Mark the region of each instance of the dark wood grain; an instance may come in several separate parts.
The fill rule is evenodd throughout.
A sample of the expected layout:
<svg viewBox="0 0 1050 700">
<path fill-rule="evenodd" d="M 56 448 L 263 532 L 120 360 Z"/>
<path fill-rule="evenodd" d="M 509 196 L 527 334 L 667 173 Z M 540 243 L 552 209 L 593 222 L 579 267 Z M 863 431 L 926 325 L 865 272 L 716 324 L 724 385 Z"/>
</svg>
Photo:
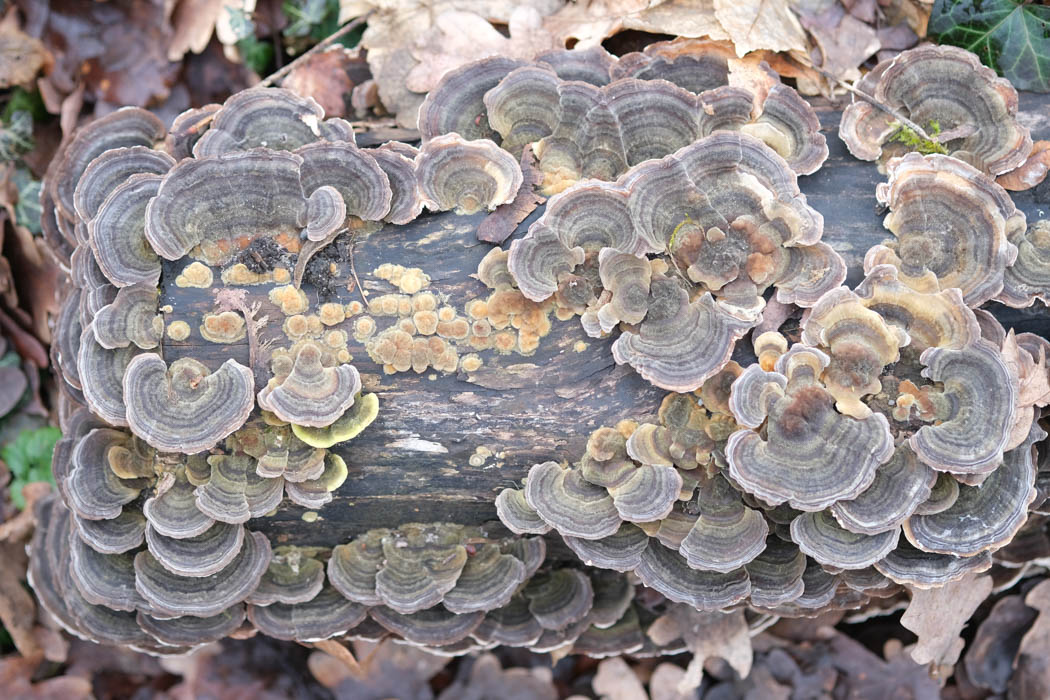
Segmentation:
<svg viewBox="0 0 1050 700">
<path fill-rule="evenodd" d="M 496 517 L 492 501 L 501 488 L 518 484 L 535 461 L 573 459 L 580 454 L 590 430 L 625 419 L 652 416 L 664 394 L 612 359 L 609 341 L 586 338 L 577 320 L 558 322 L 532 357 L 485 352 L 483 369 L 470 376 L 434 372 L 385 375 L 351 338 L 350 350 L 367 386 L 381 397 L 379 417 L 360 437 L 337 449 L 349 465 L 350 477 L 314 524 L 303 523 L 303 509 L 286 501 L 278 514 L 252 524 L 280 541 L 333 546 L 366 529 L 414 521 L 482 522 Z M 489 290 L 470 276 L 491 246 L 477 242 L 473 233 L 482 216 L 465 217 L 448 214 L 426 215 L 404 227 L 389 226 L 356 244 L 354 264 L 365 289 L 374 294 L 394 289 L 369 273 L 383 261 L 421 268 L 433 278 L 430 289 L 444 296 L 460 310 L 469 299 L 486 296 Z M 874 164 L 853 159 L 836 135 L 839 112 L 826 103 L 815 103 L 832 153 L 822 170 L 800 180 L 800 187 L 825 220 L 825 238 L 850 264 L 849 284 L 861 279 L 860 261 L 868 248 L 887 238 L 875 201 L 875 186 L 883 179 Z M 171 283 L 181 266 L 165 265 L 162 302 L 174 306 L 168 320 L 188 320 L 195 331 L 188 342 L 164 347 L 165 360 L 191 355 L 214 367 L 230 356 L 247 365 L 247 344 L 225 346 L 202 342 L 195 329 L 201 311 L 213 305 L 209 290 L 178 289 Z M 993 304 L 996 314 L 1009 327 L 1048 334 L 1050 319 L 1044 306 L 1018 311 Z M 1022 95 L 1023 118 L 1037 138 L 1050 138 L 1050 96 Z M 1018 206 L 1032 219 L 1046 217 L 1047 203 L 1028 191 L 1014 196 Z M 266 303 L 263 313 L 272 317 L 263 337 L 282 338 L 280 312 Z M 471 466 L 469 460 L 479 446 L 494 453 L 479 467 Z M 360 296 L 345 289 L 350 278 L 344 269 L 338 299 L 344 303 Z M 736 355 L 742 361 L 750 360 L 750 347 L 742 341 Z M 542 208 L 519 226 L 517 237 L 540 215 Z M 306 286 L 312 303 L 317 304 L 316 291 Z M 586 344 L 581 352 L 574 348 L 580 340 Z"/>
</svg>

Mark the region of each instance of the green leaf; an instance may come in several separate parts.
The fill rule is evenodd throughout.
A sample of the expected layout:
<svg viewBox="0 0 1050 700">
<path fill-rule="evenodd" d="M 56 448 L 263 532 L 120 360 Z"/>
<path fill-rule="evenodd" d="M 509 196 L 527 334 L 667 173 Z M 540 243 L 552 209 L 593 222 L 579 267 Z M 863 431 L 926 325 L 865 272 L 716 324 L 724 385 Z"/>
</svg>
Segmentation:
<svg viewBox="0 0 1050 700">
<path fill-rule="evenodd" d="M 978 55 L 983 63 L 995 69 L 1019 90 L 1050 91 L 1050 6 L 1005 0 L 935 0 L 928 27 L 928 36 L 940 43 L 962 47 Z"/>
<path fill-rule="evenodd" d="M 34 144 L 32 132 L 33 122 L 31 113 L 25 110 L 17 110 L 0 122 L 0 162 L 10 162 L 16 160 L 32 149 Z"/>
<path fill-rule="evenodd" d="M 46 108 L 38 91 L 29 92 L 20 87 L 15 87 L 10 94 L 6 105 L 0 118 L 5 122 L 9 122 L 15 113 L 21 111 L 28 112 L 33 121 L 42 121 L 48 118 Z"/>
<path fill-rule="evenodd" d="M 38 429 L 21 431 L 14 440 L 0 449 L 0 457 L 6 464 L 12 475 L 10 491 L 12 501 L 18 509 L 24 508 L 25 504 L 21 493 L 23 485 L 36 481 L 46 481 L 54 484 L 51 468 L 51 463 L 54 445 L 61 437 L 61 431 L 56 427 L 46 426 Z"/>
<path fill-rule="evenodd" d="M 42 234 L 41 223 L 42 210 L 40 202 L 41 182 L 33 178 L 28 169 L 23 167 L 17 167 L 14 172 L 12 180 L 18 192 L 18 199 L 15 205 L 15 216 L 17 224 L 25 227 L 33 233 Z"/>
<path fill-rule="evenodd" d="M 243 62 L 256 73 L 260 75 L 266 75 L 268 66 L 271 64 L 273 57 L 273 47 L 268 43 L 263 43 L 253 36 L 241 40 L 237 42 L 237 46 L 241 54 Z"/>
</svg>

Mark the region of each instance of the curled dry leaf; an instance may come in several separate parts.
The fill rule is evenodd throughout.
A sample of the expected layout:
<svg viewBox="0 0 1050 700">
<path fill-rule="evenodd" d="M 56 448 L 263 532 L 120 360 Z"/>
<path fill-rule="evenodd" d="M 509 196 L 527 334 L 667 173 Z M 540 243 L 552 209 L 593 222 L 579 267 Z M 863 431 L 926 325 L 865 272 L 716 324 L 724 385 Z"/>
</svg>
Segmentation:
<svg viewBox="0 0 1050 700">
<path fill-rule="evenodd" d="M 948 584 L 940 588 L 926 590 L 912 589 L 912 599 L 901 620 L 902 625 L 916 634 L 920 640 L 911 652 L 912 659 L 921 664 L 953 665 L 957 661 L 964 646 L 964 640 L 958 635 L 977 608 L 991 592 L 993 584 L 991 576 L 983 575 L 975 578 L 968 577 Z"/>
</svg>

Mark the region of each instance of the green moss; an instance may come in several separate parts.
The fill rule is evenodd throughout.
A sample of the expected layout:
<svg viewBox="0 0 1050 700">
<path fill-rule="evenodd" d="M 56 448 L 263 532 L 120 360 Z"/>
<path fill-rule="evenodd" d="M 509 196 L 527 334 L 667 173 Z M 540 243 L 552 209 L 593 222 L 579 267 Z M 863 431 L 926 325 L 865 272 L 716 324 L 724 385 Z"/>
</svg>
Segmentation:
<svg viewBox="0 0 1050 700">
<path fill-rule="evenodd" d="M 904 144 L 910 151 L 916 151 L 922 154 L 948 154 L 948 150 L 944 145 L 932 140 L 923 138 L 914 130 L 895 121 L 896 131 L 889 137 L 888 142 Z M 925 130 L 931 136 L 937 136 L 941 131 L 939 121 L 931 119 Z"/>
</svg>

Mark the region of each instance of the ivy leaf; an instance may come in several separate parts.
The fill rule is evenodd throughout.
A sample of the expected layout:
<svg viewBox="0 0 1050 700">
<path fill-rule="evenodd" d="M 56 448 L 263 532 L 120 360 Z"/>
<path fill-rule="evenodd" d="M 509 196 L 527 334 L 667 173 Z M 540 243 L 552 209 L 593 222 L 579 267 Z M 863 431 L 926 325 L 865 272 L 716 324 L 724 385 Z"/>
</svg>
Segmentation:
<svg viewBox="0 0 1050 700">
<path fill-rule="evenodd" d="M 33 233 L 38 234 L 42 233 L 40 222 L 42 214 L 40 199 L 40 194 L 42 185 L 41 181 L 34 179 L 27 168 L 17 166 L 12 177 L 12 182 L 18 190 L 18 200 L 15 206 L 15 214 L 16 224 L 23 226 Z"/>
<path fill-rule="evenodd" d="M 935 0 L 928 27 L 928 36 L 941 43 L 958 46 L 977 54 L 983 63 L 995 69 L 1019 90 L 1050 91 L 1050 6 L 1033 4 L 1028 0 Z"/>
<path fill-rule="evenodd" d="M 61 437 L 61 431 L 56 427 L 47 426 L 34 430 L 24 430 L 10 443 L 0 449 L 0 458 L 6 463 L 13 477 L 9 488 L 12 501 L 20 511 L 25 505 L 21 491 L 24 484 L 36 481 L 47 481 L 54 484 L 53 476 L 50 468 L 54 446 Z"/>
</svg>

